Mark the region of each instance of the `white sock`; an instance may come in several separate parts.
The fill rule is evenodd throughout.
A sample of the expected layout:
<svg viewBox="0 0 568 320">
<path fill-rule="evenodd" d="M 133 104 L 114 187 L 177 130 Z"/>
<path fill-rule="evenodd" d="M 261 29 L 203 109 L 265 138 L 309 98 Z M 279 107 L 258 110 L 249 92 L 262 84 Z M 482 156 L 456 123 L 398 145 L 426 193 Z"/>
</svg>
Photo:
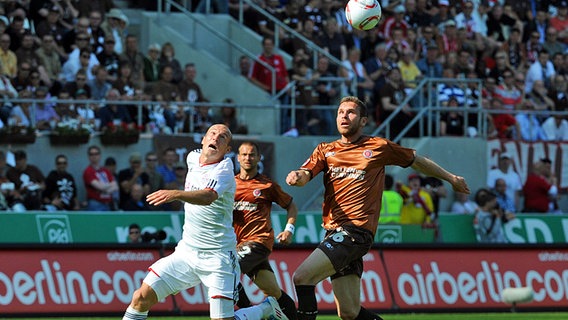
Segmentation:
<svg viewBox="0 0 568 320">
<path fill-rule="evenodd" d="M 126 311 L 122 319 L 123 320 L 143 320 L 147 319 L 148 313 L 148 311 L 142 312 L 136 310 L 130 306 L 129 306 Z"/>
<path fill-rule="evenodd" d="M 259 320 L 270 316 L 272 312 L 272 308 L 268 304 L 268 311 L 265 311 L 266 307 L 264 303 L 246 308 L 242 308 L 235 311 L 235 318 L 242 320 Z M 268 312 L 268 314 L 265 313 Z"/>
</svg>

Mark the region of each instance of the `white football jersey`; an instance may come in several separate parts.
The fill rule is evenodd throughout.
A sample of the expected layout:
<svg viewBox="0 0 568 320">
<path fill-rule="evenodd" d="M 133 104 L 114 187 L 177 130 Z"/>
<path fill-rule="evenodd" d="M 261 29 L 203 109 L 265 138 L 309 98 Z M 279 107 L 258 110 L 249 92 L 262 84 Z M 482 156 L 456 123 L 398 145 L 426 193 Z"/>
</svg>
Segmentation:
<svg viewBox="0 0 568 320">
<path fill-rule="evenodd" d="M 217 163 L 201 166 L 198 161 L 202 149 L 198 149 L 189 153 L 187 157 L 188 172 L 186 178 L 184 190 L 189 191 L 208 189 L 215 190 L 219 198 L 209 205 L 194 205 L 186 202 L 184 206 L 185 212 L 185 219 L 183 230 L 182 243 L 197 250 L 234 250 L 236 246 L 236 236 L 232 225 L 233 217 L 233 206 L 236 187 L 234 176 L 234 168 L 231 159 L 226 158 Z"/>
</svg>

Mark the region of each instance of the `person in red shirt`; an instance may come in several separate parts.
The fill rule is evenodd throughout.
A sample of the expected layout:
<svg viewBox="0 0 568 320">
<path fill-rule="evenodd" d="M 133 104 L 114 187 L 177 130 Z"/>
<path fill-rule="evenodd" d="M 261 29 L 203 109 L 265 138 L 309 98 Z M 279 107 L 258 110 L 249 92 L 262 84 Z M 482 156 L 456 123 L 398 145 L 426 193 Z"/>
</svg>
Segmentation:
<svg viewBox="0 0 568 320">
<path fill-rule="evenodd" d="M 97 146 L 91 146 L 88 148 L 89 166 L 83 171 L 83 179 L 85 186 L 87 197 L 87 211 L 111 211 L 113 204 L 112 194 L 118 190 L 118 185 L 112 173 L 105 167 L 100 164 L 101 156 L 101 149 Z"/>
<path fill-rule="evenodd" d="M 278 184 L 259 172 L 258 167 L 261 157 L 258 145 L 250 140 L 239 145 L 237 159 L 240 165 L 240 172 L 235 176 L 236 188 L 233 216 L 233 225 L 237 238 L 237 248 L 241 272 L 248 275 L 254 282 L 266 295 L 275 297 L 282 310 L 290 320 L 296 319 L 296 309 L 295 304 L 291 297 L 280 288 L 274 273 L 270 265 L 268 257 L 272 251 L 274 242 L 274 232 L 271 221 L 271 212 L 272 202 L 276 203 L 287 211 L 287 223 L 285 229 L 275 237 L 280 243 L 286 245 L 292 242 L 298 210 L 291 196 L 282 190 Z M 239 283 L 239 300 L 236 304 L 241 308 L 251 306 L 243 287 Z"/>
<path fill-rule="evenodd" d="M 449 182 L 456 192 L 471 193 L 464 178 L 450 173 L 431 160 L 417 155 L 415 149 L 405 148 L 385 138 L 363 135 L 363 129 L 368 121 L 367 106 L 356 97 L 348 96 L 341 100 L 338 108 L 336 120 L 337 129 L 341 135 L 340 139 L 329 143 L 320 143 L 300 168 L 289 173 L 286 179 L 288 185 L 302 187 L 322 171 L 325 187 L 323 209 L 323 227 L 327 230 L 325 238 L 311 254 L 301 264 L 295 272 L 293 278 L 298 300 L 298 320 L 315 320 L 318 313 L 315 286 L 321 281 L 330 276 L 338 313 L 342 319 L 356 319 L 360 320 L 381 319 L 378 315 L 370 312 L 361 306 L 360 295 L 363 266 L 363 257 L 370 249 L 377 229 L 385 177 L 385 166 L 390 165 L 409 167 L 428 176 L 432 176 Z"/>
<path fill-rule="evenodd" d="M 551 168 L 551 160 L 547 158 L 543 158 L 538 162 L 534 164 L 533 171 L 528 176 L 523 187 L 524 205 L 523 212 L 536 213 L 544 213 L 553 212 L 557 209 L 556 200 L 558 194 L 557 181 L 556 177 L 552 175 Z"/>
</svg>

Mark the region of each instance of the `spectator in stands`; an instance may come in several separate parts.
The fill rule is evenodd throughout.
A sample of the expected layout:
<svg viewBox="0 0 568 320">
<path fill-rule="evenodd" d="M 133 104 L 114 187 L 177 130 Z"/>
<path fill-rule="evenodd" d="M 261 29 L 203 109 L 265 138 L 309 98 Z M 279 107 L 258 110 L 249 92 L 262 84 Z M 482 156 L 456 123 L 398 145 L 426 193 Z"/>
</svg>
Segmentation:
<svg viewBox="0 0 568 320">
<path fill-rule="evenodd" d="M 138 38 L 134 35 L 130 34 L 126 36 L 126 43 L 124 52 L 120 56 L 121 64 L 125 63 L 129 64 L 132 72 L 131 79 L 137 86 L 141 87 L 144 81 L 144 55 L 139 52 L 138 45 Z"/>
<path fill-rule="evenodd" d="M 84 69 L 86 73 L 86 77 L 88 81 L 94 80 L 93 68 L 99 64 L 99 62 L 95 55 L 87 48 L 82 48 L 82 49 L 75 51 L 70 54 L 68 59 L 63 66 L 62 71 L 62 80 L 66 82 L 73 81 L 77 73 L 80 69 Z M 81 35 L 76 39 L 83 41 L 83 39 L 86 39 L 87 35 Z"/>
<path fill-rule="evenodd" d="M 546 138 L 545 140 L 550 141 L 554 141 L 558 142 L 563 141 L 568 141 L 568 121 L 563 116 L 559 115 L 552 115 L 545 120 L 542 125 L 542 128 L 545 134 Z"/>
<path fill-rule="evenodd" d="M 59 39 L 55 39 L 58 45 L 62 46 L 65 53 L 69 54 L 77 48 L 90 48 L 90 40 L 89 27 L 90 23 L 89 19 L 85 16 L 78 18 L 75 24 L 73 29 L 69 30 L 63 37 Z M 82 39 L 78 39 L 79 37 L 83 37 Z"/>
<path fill-rule="evenodd" d="M 517 207 L 516 207 L 514 199 L 508 197 L 507 192 L 507 184 L 504 178 L 499 178 L 495 180 L 495 185 L 493 191 L 496 195 L 499 206 L 506 212 L 510 212 L 514 213 L 517 212 Z"/>
<path fill-rule="evenodd" d="M 128 25 L 129 21 L 128 19 L 120 9 L 114 8 L 105 14 L 105 21 L 100 25 L 106 35 L 112 35 L 115 41 L 114 51 L 120 55 L 125 51 L 126 33 L 126 29 Z"/>
<path fill-rule="evenodd" d="M 260 64 L 255 62 L 253 64 L 250 80 L 256 85 L 270 93 L 274 90 L 277 92 L 285 88 L 290 81 L 284 60 L 281 55 L 274 53 L 274 41 L 270 38 L 263 38 L 262 43 L 262 52 L 258 57 L 258 59 L 266 63 L 275 69 L 276 75 L 276 83 L 275 88 L 272 88 L 272 77 L 271 72 Z"/>
<path fill-rule="evenodd" d="M 239 58 L 239 67 L 240 75 L 248 79 L 250 75 L 252 64 L 252 63 L 250 58 L 244 55 Z"/>
<path fill-rule="evenodd" d="M 51 98 L 48 88 L 44 86 L 39 86 L 36 91 L 34 98 L 39 101 L 35 107 L 35 122 L 37 130 L 44 130 L 48 131 L 53 129 L 57 124 L 60 120 L 60 119 L 54 108 L 54 103 Z"/>
<path fill-rule="evenodd" d="M 160 80 L 153 84 L 152 83 L 150 94 L 153 95 L 161 94 L 166 101 L 179 101 L 181 97 L 185 97 L 179 93 L 178 87 L 172 81 L 174 72 L 171 66 L 167 65 L 169 66 L 164 66 L 161 70 Z M 181 85 L 186 85 L 190 82 L 185 82 Z"/>
<path fill-rule="evenodd" d="M 8 99 L 16 98 L 18 97 L 18 93 L 11 83 L 10 79 L 6 76 L 0 73 L 0 96 L 2 97 L 3 101 L 2 105 L 0 105 L 0 120 L 4 122 L 4 124 L 8 124 L 8 120 L 13 109 L 13 103 Z"/>
<path fill-rule="evenodd" d="M 501 45 L 501 50 L 507 54 L 507 59 L 512 69 L 516 71 L 520 67 L 526 65 L 526 53 L 523 46 L 522 41 L 521 32 L 519 28 L 512 28 L 509 35 L 508 39 Z"/>
<path fill-rule="evenodd" d="M 518 137 L 524 141 L 531 142 L 546 140 L 546 135 L 542 128 L 539 120 L 537 115 L 535 115 L 533 111 L 535 110 L 533 103 L 529 100 L 525 100 L 525 101 L 517 106 L 516 110 L 519 111 L 515 116 L 518 126 Z"/>
<path fill-rule="evenodd" d="M 49 7 L 47 17 L 36 25 L 35 30 L 37 37 L 42 38 L 48 34 L 52 35 L 54 39 L 61 40 L 68 31 L 66 27 L 61 23 L 61 15 L 60 6 L 54 5 Z"/>
<path fill-rule="evenodd" d="M 492 135 L 494 135 L 500 139 L 518 139 L 520 133 L 519 132 L 520 128 L 518 123 L 513 115 L 506 113 L 491 113 L 490 115 L 491 123 L 495 131 Z M 498 99 L 492 99 L 490 102 L 491 107 L 490 108 L 491 110 L 502 111 L 507 110 L 503 107 L 503 103 Z"/>
<path fill-rule="evenodd" d="M 102 20 L 102 14 L 99 10 L 94 10 L 89 13 L 89 33 L 91 37 L 90 44 L 91 42 L 91 48 L 94 53 L 98 54 L 104 50 L 104 43 L 106 36 L 105 31 L 101 28 Z"/>
<path fill-rule="evenodd" d="M 386 59 L 387 51 L 385 43 L 380 43 L 374 46 L 374 55 L 364 61 L 364 66 L 367 73 L 371 79 L 374 83 L 374 91 L 378 90 L 384 85 L 385 81 Z"/>
<path fill-rule="evenodd" d="M 557 204 L 558 194 L 557 178 L 553 174 L 551 170 L 551 160 L 547 158 L 544 158 L 533 164 L 532 172 L 529 173 L 523 187 L 524 205 L 523 212 L 532 213 L 552 213 L 558 210 Z"/>
<path fill-rule="evenodd" d="M 55 157 L 55 170 L 50 171 L 45 181 L 46 188 L 43 194 L 43 203 L 47 210 L 62 210 L 66 211 L 79 210 L 79 202 L 77 196 L 77 186 L 74 177 L 67 171 L 68 165 L 68 160 L 66 156 L 62 154 L 60 154 Z"/>
<path fill-rule="evenodd" d="M 106 35 L 104 40 L 103 49 L 100 53 L 99 52 L 96 56 L 99 61 L 100 65 L 104 67 L 107 71 L 107 81 L 113 82 L 117 80 L 119 73 L 118 71 L 120 63 L 120 58 L 118 54 L 114 51 L 115 41 L 113 35 Z"/>
<path fill-rule="evenodd" d="M 88 16 L 90 12 L 95 11 L 103 12 L 107 12 L 112 11 L 112 9 L 116 7 L 113 0 L 78 0 L 76 4 L 76 10 L 79 12 L 79 16 Z"/>
<path fill-rule="evenodd" d="M 193 132 L 206 133 L 208 128 L 215 122 L 210 112 L 210 108 L 206 106 L 196 106 L 190 114 L 193 119 L 192 123 L 189 122 L 190 116 L 186 117 L 186 121 L 184 123 L 183 132 Z M 193 124 L 193 128 L 191 127 Z"/>
<path fill-rule="evenodd" d="M 39 59 L 41 65 L 45 71 L 46 76 L 52 86 L 57 87 L 57 91 L 61 88 L 62 84 L 58 82 L 59 76 L 62 71 L 61 57 L 56 48 L 56 45 L 53 37 L 51 34 L 47 34 L 42 37 L 41 45 L 35 52 Z"/>
<path fill-rule="evenodd" d="M 161 71 L 165 66 L 169 66 L 173 69 L 173 74 L 171 82 L 177 84 L 182 80 L 183 74 L 179 60 L 175 56 L 175 49 L 172 43 L 167 42 L 162 45 L 161 53 L 159 59 L 159 67 Z"/>
<path fill-rule="evenodd" d="M 26 151 L 22 150 L 18 150 L 14 152 L 15 162 L 15 166 L 10 168 L 5 175 L 11 182 L 15 184 L 15 190 L 22 196 L 23 204 L 27 210 L 40 210 L 42 206 L 42 194 L 45 189 L 45 179 L 43 174 L 40 169 L 36 166 L 28 163 Z"/>
<path fill-rule="evenodd" d="M 394 13 L 391 17 L 386 18 L 383 25 L 379 27 L 379 31 L 384 39 L 390 39 L 394 29 L 398 29 L 402 31 L 404 37 L 407 35 L 407 30 L 411 28 L 411 27 L 405 19 L 405 15 L 406 11 L 404 5 L 400 4 L 393 8 Z"/>
<path fill-rule="evenodd" d="M 510 110 L 514 110 L 517 105 L 521 103 L 522 99 L 524 98 L 521 91 L 515 86 L 515 79 L 514 74 L 512 70 L 507 68 L 503 71 L 502 76 L 502 80 L 496 88 L 493 94 L 493 98 L 501 100 L 505 109 Z M 497 55 L 498 59 L 505 58 L 505 52 L 499 52 Z"/>
<path fill-rule="evenodd" d="M 502 30 L 506 30 L 515 27 L 522 28 L 523 22 L 519 20 L 517 15 L 511 10 L 504 10 L 502 5 L 500 3 L 496 3 L 491 7 L 490 7 L 486 22 L 487 30 L 486 36 L 495 40 L 499 43 L 505 42 L 506 38 L 506 33 Z"/>
<path fill-rule="evenodd" d="M 137 183 L 135 183 L 131 188 L 129 193 L 126 195 L 128 196 L 122 207 L 123 211 L 150 211 L 154 209 L 149 205 L 145 199 L 146 197 L 143 186 Z"/>
<path fill-rule="evenodd" d="M 183 101 L 194 102 L 204 102 L 204 97 L 201 88 L 195 81 L 197 74 L 196 67 L 194 63 L 187 63 L 184 68 L 184 79 L 180 82 L 178 86 L 179 90 L 179 100 Z M 167 99 L 170 100 L 175 100 L 173 99 Z"/>
<path fill-rule="evenodd" d="M 525 93 L 531 92 L 533 86 L 535 81 L 540 80 L 544 82 L 545 86 L 550 87 L 550 82 L 552 78 L 555 74 L 555 70 L 553 65 L 551 61 L 549 60 L 550 56 L 548 52 L 544 49 L 538 52 L 538 60 L 531 64 L 526 74 L 525 81 Z"/>
<path fill-rule="evenodd" d="M 221 111 L 219 116 L 213 121 L 216 123 L 221 123 L 226 125 L 233 134 L 247 134 L 248 128 L 244 125 L 239 124 L 238 119 L 236 114 L 237 110 L 234 106 L 234 102 L 231 98 L 227 98 L 222 101 L 226 106 L 221 107 Z"/>
<path fill-rule="evenodd" d="M 19 126 L 28 127 L 32 126 L 32 121 L 34 114 L 32 110 L 33 107 L 31 102 L 21 102 L 14 106 L 9 114 L 9 119 L 7 123 L 15 126 Z M 33 99 L 33 92 L 26 90 L 22 90 L 24 91 L 19 92 L 19 99 Z"/>
<path fill-rule="evenodd" d="M 19 192 L 15 189 L 15 185 L 9 180 L 7 176 L 7 172 L 13 167 L 7 163 L 6 158 L 6 153 L 0 149 L 0 210 L 9 210 L 19 212 L 26 210 L 22 203 L 23 199 Z"/>
<path fill-rule="evenodd" d="M 40 87 L 45 87 L 49 89 L 47 90 L 51 90 L 50 85 L 51 84 L 49 80 L 45 81 L 42 79 L 40 71 L 37 69 L 32 69 L 29 76 L 29 84 L 26 89 L 35 93 L 38 89 Z"/>
<path fill-rule="evenodd" d="M 443 68 L 442 64 L 438 60 L 438 46 L 430 45 L 432 46 L 427 47 L 427 53 L 425 58 L 420 59 L 417 63 L 417 65 L 421 72 L 424 77 L 429 78 L 441 78 L 443 73 Z"/>
<path fill-rule="evenodd" d="M 39 57 L 35 54 L 34 40 L 34 36 L 30 33 L 26 33 L 22 38 L 21 46 L 14 52 L 17 58 L 20 63 L 27 62 L 33 67 L 31 68 L 36 68 L 40 65 L 40 61 Z"/>
<path fill-rule="evenodd" d="M 164 179 L 162 175 L 157 171 L 158 163 L 158 157 L 155 151 L 148 151 L 145 156 L 145 163 L 144 172 L 148 175 L 149 193 L 159 190 L 164 188 Z"/>
<path fill-rule="evenodd" d="M 340 31 L 337 21 L 333 16 L 325 20 L 323 31 L 320 40 L 320 46 L 329 53 L 340 61 L 344 61 L 348 59 L 347 45 L 344 38 L 342 33 Z"/>
<path fill-rule="evenodd" d="M 398 63 L 398 68 L 400 69 L 402 78 L 405 84 L 405 88 L 415 88 L 418 80 L 422 75 L 414 60 L 415 53 L 409 48 L 403 51 L 401 58 Z"/>
<path fill-rule="evenodd" d="M 335 105 L 341 90 L 341 82 L 330 79 L 336 77 L 335 74 L 330 71 L 329 60 L 327 57 L 321 56 L 318 60 L 316 69 L 314 75 L 315 82 L 314 87 L 316 94 L 316 104 L 319 105 L 326 106 Z M 335 119 L 335 110 L 331 109 L 317 110 L 319 122 L 320 135 L 333 135 L 335 132 L 334 117 Z"/>
<path fill-rule="evenodd" d="M 447 103 L 447 107 L 451 107 L 455 110 L 444 112 L 440 114 L 440 136 L 464 136 L 465 131 L 464 128 L 464 117 L 462 111 L 458 110 L 460 109 L 459 104 L 457 98 L 452 96 Z"/>
<path fill-rule="evenodd" d="M 502 82 L 504 78 L 503 73 L 510 69 L 509 63 L 507 59 L 507 53 L 503 51 L 497 51 L 494 56 L 495 65 L 492 67 L 488 74 L 488 77 L 490 77 L 494 78 L 497 84 L 503 83 Z"/>
<path fill-rule="evenodd" d="M 502 153 L 499 157 L 498 163 L 496 168 L 492 168 L 487 175 L 487 187 L 491 189 L 495 187 L 497 179 L 503 179 L 506 183 L 506 190 L 507 198 L 513 199 L 515 208 L 519 208 L 521 191 L 523 186 L 521 178 L 519 175 L 511 165 L 512 163 L 511 155 L 507 153 Z"/>
<path fill-rule="evenodd" d="M 473 221 L 473 226 L 479 243 L 506 243 L 507 240 L 503 232 L 502 225 L 510 220 L 515 218 L 514 215 L 506 214 L 502 209 L 498 207 L 496 196 L 491 190 L 482 188 L 475 194 L 475 200 L 479 207 L 477 212 Z"/>
<path fill-rule="evenodd" d="M 444 106 L 448 104 L 451 97 L 455 98 L 460 106 L 465 106 L 465 92 L 462 86 L 456 79 L 454 70 L 450 68 L 445 68 L 443 72 L 443 78 L 448 79 L 452 79 L 442 82 L 437 85 L 437 95 L 438 103 Z"/>
<path fill-rule="evenodd" d="M 107 157 L 104 162 L 104 168 L 106 168 L 112 175 L 117 184 L 117 188 L 116 190 L 112 192 L 111 196 L 112 200 L 111 205 L 110 203 L 111 210 L 117 210 L 118 208 L 118 204 L 120 200 L 120 196 L 118 182 L 118 176 L 117 163 L 115 158 L 111 156 L 112 157 Z"/>
<path fill-rule="evenodd" d="M 371 100 L 374 84 L 372 80 L 369 76 L 360 60 L 360 50 L 356 48 L 351 48 L 348 54 L 348 59 L 342 61 L 342 67 L 339 71 L 339 76 L 347 79 L 346 85 L 348 86 L 350 95 L 356 96 L 363 101 L 369 104 Z"/>
<path fill-rule="evenodd" d="M 112 194 L 118 190 L 118 185 L 114 177 L 111 172 L 100 164 L 101 156 L 101 149 L 97 146 L 90 146 L 88 149 L 89 164 L 83 173 L 83 180 L 86 190 L 87 206 L 86 211 L 112 211 L 113 201 Z"/>
<path fill-rule="evenodd" d="M 536 80 L 533 85 L 532 91 L 526 93 L 526 99 L 531 102 L 532 105 L 536 111 L 552 111 L 555 107 L 554 102 L 548 95 L 548 91 L 543 81 L 541 80 Z M 545 121 L 543 120 L 548 116 L 544 115 L 540 115 L 536 117 L 541 121 Z"/>
<path fill-rule="evenodd" d="M 81 69 L 76 72 L 75 76 L 74 81 L 69 81 L 64 85 L 64 90 L 68 92 L 75 98 L 77 98 L 76 93 L 80 90 L 85 90 L 87 98 L 91 97 L 91 89 L 88 84 L 87 73 L 86 69 Z"/>
<path fill-rule="evenodd" d="M 486 34 L 487 27 L 480 14 L 475 8 L 474 2 L 470 0 L 463 1 L 463 11 L 457 14 L 454 18 L 458 29 L 465 28 L 466 32 L 466 38 L 471 41 L 475 41 L 479 40 L 482 36 Z"/>
<path fill-rule="evenodd" d="M 479 207 L 476 202 L 469 199 L 469 194 L 459 192 L 455 192 L 454 195 L 455 199 L 451 206 L 450 211 L 451 213 L 460 214 L 476 214 L 479 209 Z"/>
<path fill-rule="evenodd" d="M 546 31 L 546 40 L 543 44 L 543 49 L 547 51 L 551 57 L 555 57 L 554 56 L 559 53 L 561 54 L 566 50 L 564 49 L 565 45 L 558 40 L 557 37 L 558 36 L 558 32 L 554 27 L 550 26 L 549 26 Z"/>
<path fill-rule="evenodd" d="M 398 53 L 402 53 L 405 49 L 411 49 L 410 45 L 406 40 L 403 34 L 403 30 L 399 29 L 400 28 L 396 28 L 391 31 L 391 34 L 389 38 L 390 39 L 386 44 L 387 50 L 390 50 L 392 48 L 396 49 Z M 398 62 L 398 59 L 397 61 L 394 62 Z"/>
<path fill-rule="evenodd" d="M 130 155 L 129 160 L 129 167 L 119 171 L 118 176 L 118 181 L 120 193 L 120 197 L 119 208 L 126 210 L 126 205 L 129 201 L 134 200 L 135 205 L 140 199 L 132 199 L 131 194 L 134 185 L 140 185 L 142 188 L 141 192 L 144 197 L 148 194 L 150 190 L 149 177 L 142 165 L 142 156 L 136 152 Z"/>
<path fill-rule="evenodd" d="M 161 51 L 161 46 L 156 43 L 150 45 L 148 49 L 148 53 L 144 60 L 144 78 L 145 82 L 150 83 L 154 82 L 159 80 L 160 74 L 160 63 L 159 59 Z"/>
<path fill-rule="evenodd" d="M 408 186 L 404 185 L 400 186 L 400 192 L 404 200 L 404 204 L 401 210 L 400 224 L 422 224 L 431 222 L 432 217 L 431 216 L 434 209 L 431 197 L 429 193 L 421 188 L 421 178 L 418 174 L 414 173 L 408 176 Z"/>
<path fill-rule="evenodd" d="M 100 119 L 98 116 L 98 104 L 86 104 L 82 102 L 76 102 L 75 106 L 79 119 L 82 125 L 86 126 L 91 131 L 96 131 L 100 126 Z M 82 89 L 78 89 L 74 94 L 75 99 L 79 101 L 82 100 L 88 100 L 89 96 L 86 90 Z"/>
<path fill-rule="evenodd" d="M 549 26 L 553 28 L 558 34 L 558 38 L 562 44 L 568 44 L 568 34 L 566 31 L 568 27 L 568 1 L 562 0 L 557 3 L 556 10 L 557 8 L 556 15 L 549 18 Z"/>
<path fill-rule="evenodd" d="M 108 92 L 112 89 L 112 85 L 107 81 L 108 75 L 107 71 L 104 67 L 98 66 L 95 71 L 95 78 L 88 83 L 88 87 L 90 88 L 91 94 L 92 99 L 97 100 L 103 100 L 106 96 Z"/>
<path fill-rule="evenodd" d="M 450 19 L 445 22 L 443 31 L 440 35 L 436 44 L 440 46 L 441 51 L 444 56 L 450 53 L 457 53 L 461 46 L 460 40 L 458 37 L 458 33 L 454 19 Z M 424 58 L 427 57 L 427 47 L 426 45 L 420 53 L 420 58 Z M 433 31 L 436 29 L 432 29 Z"/>
<path fill-rule="evenodd" d="M 21 46 L 22 39 L 24 34 L 28 32 L 24 27 L 24 18 L 18 15 L 12 17 L 11 22 L 9 26 L 4 32 L 9 35 L 11 40 L 9 49 L 14 52 Z"/>
<path fill-rule="evenodd" d="M 67 91 L 61 91 L 56 98 L 55 110 L 60 119 L 61 124 L 67 124 L 75 126 L 74 120 L 79 122 L 77 123 L 81 123 L 76 107 L 73 102 L 69 103 L 63 103 L 59 100 L 72 100 L 72 98 Z"/>
<path fill-rule="evenodd" d="M 120 92 L 116 89 L 112 88 L 107 94 L 106 99 L 106 105 L 99 110 L 100 126 L 100 130 L 111 125 L 120 125 L 124 124 L 129 126 L 134 124 L 134 123 L 129 113 L 125 107 L 117 105 L 113 102 L 120 100 Z"/>
<path fill-rule="evenodd" d="M 139 225 L 135 223 L 134 223 L 129 226 L 128 244 L 129 243 L 141 243 L 142 241 L 141 233 L 141 229 Z"/>
<path fill-rule="evenodd" d="M 386 73 L 386 83 L 379 91 L 375 93 L 374 101 L 377 101 L 377 106 L 375 114 L 375 118 L 379 123 L 385 121 L 403 102 L 406 96 L 404 84 L 400 72 L 399 68 L 389 68 Z M 388 136 L 393 140 L 404 129 L 414 116 L 410 106 L 407 104 L 401 108 L 403 109 L 390 121 L 390 129 Z M 416 130 L 412 129 L 405 136 L 416 136 L 417 134 Z"/>
<path fill-rule="evenodd" d="M 137 89 L 138 91 L 141 87 L 133 80 L 132 75 L 132 70 L 130 64 L 121 62 L 119 66 L 118 72 L 118 76 L 116 80 L 112 85 L 112 87 L 118 90 L 121 96 L 126 97 L 133 97 Z"/>
<path fill-rule="evenodd" d="M 382 197 L 381 208 L 379 219 L 379 225 L 390 223 L 395 224 L 400 224 L 400 219 L 401 211 L 403 206 L 404 200 L 400 193 L 394 190 L 393 191 L 394 184 L 394 180 L 393 176 L 389 174 L 385 174 L 385 179 L 384 183 L 385 185 Z"/>
<path fill-rule="evenodd" d="M 2 68 L 4 74 L 11 78 L 16 76 L 17 72 L 17 66 L 18 62 L 15 54 L 10 48 L 11 37 L 5 33 L 0 35 L 0 61 Z"/>
<path fill-rule="evenodd" d="M 167 147 L 162 153 L 162 165 L 158 166 L 157 170 L 162 176 L 164 180 L 166 190 L 167 189 L 176 189 L 175 185 L 176 177 L 174 166 L 179 158 L 178 154 L 177 154 L 175 149 L 171 147 Z"/>
</svg>

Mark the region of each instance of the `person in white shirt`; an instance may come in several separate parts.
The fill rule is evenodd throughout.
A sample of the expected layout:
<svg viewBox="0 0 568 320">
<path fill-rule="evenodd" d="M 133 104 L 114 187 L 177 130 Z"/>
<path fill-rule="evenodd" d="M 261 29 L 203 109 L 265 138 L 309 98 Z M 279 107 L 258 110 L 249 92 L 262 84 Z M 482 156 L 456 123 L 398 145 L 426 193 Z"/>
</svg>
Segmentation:
<svg viewBox="0 0 568 320">
<path fill-rule="evenodd" d="M 545 134 L 547 141 L 568 141 L 568 121 L 559 115 L 554 115 L 547 118 L 542 124 L 542 128 Z"/>
<path fill-rule="evenodd" d="M 455 200 L 452 205 L 450 211 L 451 213 L 460 214 L 474 214 L 480 209 L 476 202 L 469 199 L 469 195 L 465 193 L 455 192 L 454 197 L 455 195 Z"/>
<path fill-rule="evenodd" d="M 258 320 L 272 316 L 280 320 L 287 320 L 274 297 L 269 297 L 260 304 L 252 307 L 234 310 L 234 303 L 238 296 L 237 286 L 239 282 L 240 271 L 236 249 L 237 242 L 233 224 L 233 206 L 236 189 L 233 162 L 224 155 L 229 152 L 232 134 L 226 125 L 216 124 L 209 128 L 201 141 L 202 149 L 194 150 L 187 155 L 186 162 L 188 167 L 184 190 L 158 190 L 147 196 L 148 203 L 155 206 L 175 201 L 184 201 L 185 218 L 182 237 L 173 253 L 159 260 L 149 267 L 149 271 L 140 288 L 134 292 L 132 300 L 122 320 L 145 320 L 151 307 L 168 296 L 198 285 L 202 283 L 207 289 L 210 306 L 210 318 L 224 320 L 235 319 Z"/>
<path fill-rule="evenodd" d="M 520 196 L 523 186 L 522 181 L 520 176 L 514 169 L 511 165 L 512 163 L 511 155 L 506 153 L 502 153 L 499 158 L 497 168 L 492 169 L 488 172 L 487 179 L 487 187 L 490 189 L 494 188 L 497 179 L 504 179 L 507 185 L 506 193 L 508 198 L 513 200 L 516 208 L 520 208 Z"/>
</svg>

